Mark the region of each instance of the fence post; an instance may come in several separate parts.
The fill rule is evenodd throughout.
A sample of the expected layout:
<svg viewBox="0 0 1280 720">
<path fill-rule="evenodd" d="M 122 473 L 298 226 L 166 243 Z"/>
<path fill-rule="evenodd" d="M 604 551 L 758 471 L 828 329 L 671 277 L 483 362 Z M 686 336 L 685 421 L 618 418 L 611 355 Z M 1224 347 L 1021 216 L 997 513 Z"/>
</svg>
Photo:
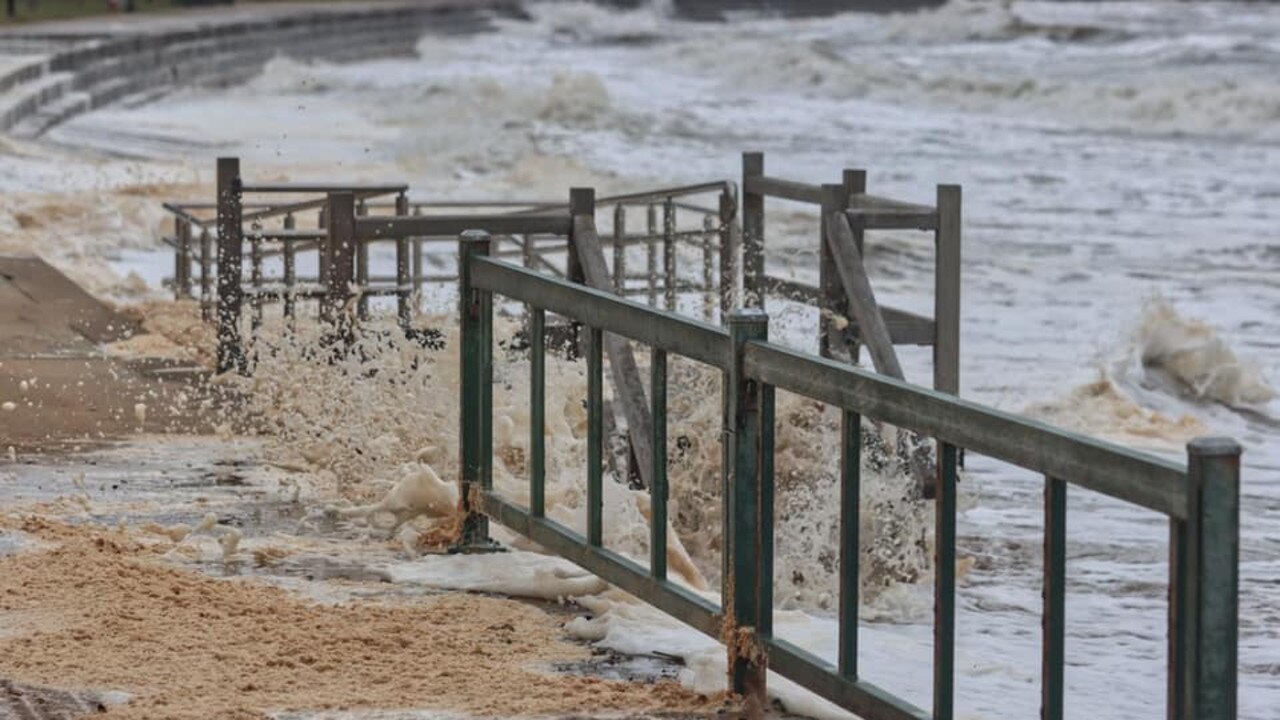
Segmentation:
<svg viewBox="0 0 1280 720">
<path fill-rule="evenodd" d="M 836 329 L 835 316 L 847 317 L 847 310 L 844 289 L 836 267 L 829 240 L 828 218 L 833 213 L 842 212 L 848 205 L 848 199 L 843 185 L 822 184 L 820 229 L 819 236 L 819 292 L 818 299 L 819 321 L 819 355 L 826 358 L 833 358 L 833 345 L 837 346 L 831 335 L 844 336 L 844 331 Z"/>
<path fill-rule="evenodd" d="M 615 288 L 620 296 L 626 297 L 627 280 L 626 275 L 626 216 L 625 207 L 621 202 L 614 207 L 613 228 L 613 276 Z"/>
<path fill-rule="evenodd" d="M 411 304 L 414 293 L 412 286 L 411 270 L 410 241 L 408 237 L 398 237 L 396 241 L 396 260 L 397 310 L 400 326 L 407 331 L 410 327 L 413 308 Z M 395 202 L 395 215 L 401 217 L 409 216 L 408 198 L 404 192 L 397 195 Z"/>
<path fill-rule="evenodd" d="M 370 243 L 361 241 L 355 244 L 356 254 L 356 270 L 355 285 L 358 296 L 357 304 L 359 320 L 367 320 L 369 316 L 369 277 Z M 356 203 L 356 215 L 362 217 L 368 214 L 367 204 L 363 198 Z"/>
<path fill-rule="evenodd" d="M 588 216 L 594 218 L 595 208 L 595 193 L 593 188 L 571 188 L 569 207 L 571 217 Z M 567 276 L 569 281 L 582 285 L 587 285 L 587 279 L 575 238 L 571 234 L 568 245 Z M 569 344 L 565 351 L 570 359 L 581 357 L 583 346 L 581 323 L 575 320 L 570 323 L 570 333 Z"/>
<path fill-rule="evenodd" d="M 846 204 L 851 203 L 853 194 L 865 194 L 867 190 L 867 171 L 862 169 L 845 169 L 842 174 L 842 182 L 844 187 Z M 860 362 L 861 345 L 860 338 L 856 340 L 847 337 L 846 346 L 850 355 L 850 362 L 856 364 Z M 865 259 L 864 246 L 865 233 L 863 229 L 858 228 L 853 230 L 854 239 L 859 255 Z"/>
<path fill-rule="evenodd" d="M 955 395 L 959 393 L 960 386 L 959 367 L 960 339 L 961 265 L 961 187 L 957 185 L 938 185 L 936 205 L 939 220 L 935 238 L 935 303 L 934 388 L 939 391 Z"/>
<path fill-rule="evenodd" d="M 206 228 L 202 228 L 200 238 L 200 292 L 201 314 L 202 320 L 206 322 L 212 320 L 213 302 L 213 242 L 211 233 Z"/>
<path fill-rule="evenodd" d="M 1198 438 L 1188 444 L 1187 520 L 1172 522 L 1170 602 L 1170 678 L 1169 717 L 1178 720 L 1232 720 L 1236 717 L 1237 687 L 1239 523 L 1240 495 L 1239 479 L 1241 446 L 1229 438 Z"/>
<path fill-rule="evenodd" d="M 289 320 L 291 328 L 296 310 L 296 256 L 297 246 L 296 241 L 286 238 L 283 244 L 283 281 L 284 285 L 283 304 L 283 314 Z M 291 213 L 287 213 L 283 220 L 283 227 L 287 234 L 296 229 L 296 217 Z"/>
<path fill-rule="evenodd" d="M 715 273 L 715 258 L 713 252 L 713 238 L 717 238 L 717 219 L 711 215 L 704 215 L 703 220 L 703 234 L 701 240 L 703 256 L 703 271 L 704 319 L 708 322 L 712 322 L 716 305 Z"/>
<path fill-rule="evenodd" d="M 761 391 L 759 383 L 746 377 L 743 370 L 744 348 L 749 341 L 768 339 L 768 317 L 761 309 L 751 308 L 732 311 L 727 320 L 733 344 L 733 359 L 729 372 L 728 436 L 731 444 L 723 487 L 724 509 L 724 551 L 727 562 L 722 591 L 730 621 L 730 635 L 727 639 L 731 691 L 752 699 L 763 699 L 765 690 L 766 659 L 758 638 L 761 621 L 761 600 L 769 591 L 761 585 L 773 582 L 762 575 L 761 512 L 768 509 L 762 507 L 759 478 L 761 469 Z"/>
<path fill-rule="evenodd" d="M 675 311 L 677 306 L 677 263 L 675 242 L 676 222 L 676 210 L 673 197 L 666 197 L 663 206 L 663 243 L 662 248 L 663 274 L 665 278 L 664 300 L 666 309 L 670 311 Z"/>
<path fill-rule="evenodd" d="M 764 195 L 749 190 L 750 178 L 764 176 L 764 154 L 759 152 L 749 152 L 742 155 L 742 192 L 743 276 L 744 291 L 743 306 L 764 308 Z"/>
<path fill-rule="evenodd" d="M 182 300 L 190 297 L 192 288 L 191 277 L 191 238 L 192 234 L 190 221 L 180 217 L 175 217 L 175 243 L 176 241 L 174 287 L 176 300 Z"/>
<path fill-rule="evenodd" d="M 729 186 L 721 192 L 719 199 L 720 244 L 719 259 L 720 305 L 722 321 L 734 307 L 736 291 L 738 240 L 735 231 L 735 219 L 737 215 L 737 202 Z"/>
<path fill-rule="evenodd" d="M 354 194 L 350 192 L 330 193 L 327 200 L 327 236 L 324 254 L 328 259 L 326 263 L 328 274 L 324 279 L 326 291 L 322 307 L 322 319 L 335 325 L 340 334 L 346 334 L 350 324 L 345 316 L 346 306 L 351 296 L 351 284 L 354 280 L 355 266 L 355 240 L 354 236 L 355 202 Z"/>
<path fill-rule="evenodd" d="M 489 537 L 489 520 L 483 513 L 483 494 L 492 487 L 492 293 L 474 289 L 472 285 L 472 259 L 490 256 L 491 238 L 487 232 L 470 230 L 460 234 L 458 253 L 461 383 L 460 398 L 461 418 L 460 447 L 462 530 L 453 552 L 474 552 L 494 549 L 495 545 Z"/>
<path fill-rule="evenodd" d="M 239 324 L 242 301 L 242 260 L 241 187 L 239 158 L 226 157 L 217 159 L 217 231 L 218 236 L 217 255 L 217 334 L 218 338 L 217 371 L 221 373 L 243 368 L 244 360 Z"/>
</svg>

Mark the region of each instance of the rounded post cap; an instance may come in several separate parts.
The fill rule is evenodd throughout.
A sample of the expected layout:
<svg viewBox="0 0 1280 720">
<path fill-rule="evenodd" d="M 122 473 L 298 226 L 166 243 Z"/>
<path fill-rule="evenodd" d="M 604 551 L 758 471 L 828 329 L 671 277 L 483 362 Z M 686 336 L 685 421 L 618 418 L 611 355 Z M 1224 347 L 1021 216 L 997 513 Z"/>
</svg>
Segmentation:
<svg viewBox="0 0 1280 720">
<path fill-rule="evenodd" d="M 1187 444 L 1188 454 L 1201 457 L 1239 457 L 1242 453 L 1242 447 L 1234 438 L 1215 436 L 1195 438 Z"/>
<path fill-rule="evenodd" d="M 459 238 L 460 242 L 466 243 L 485 244 L 489 243 L 491 239 L 490 235 L 487 231 L 478 229 L 469 229 L 460 233 Z"/>
</svg>

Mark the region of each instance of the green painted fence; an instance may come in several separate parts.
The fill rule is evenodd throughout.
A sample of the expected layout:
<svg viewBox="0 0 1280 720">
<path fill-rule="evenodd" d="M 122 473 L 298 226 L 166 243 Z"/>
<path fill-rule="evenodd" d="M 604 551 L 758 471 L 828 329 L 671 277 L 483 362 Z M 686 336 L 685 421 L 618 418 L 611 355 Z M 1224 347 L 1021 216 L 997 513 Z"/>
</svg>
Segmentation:
<svg viewBox="0 0 1280 720">
<path fill-rule="evenodd" d="M 768 669 L 865 718 L 952 718 L 954 692 L 956 508 L 957 452 L 963 448 L 1045 475 L 1045 539 L 1042 686 L 1042 718 L 1063 718 L 1066 512 L 1069 486 L 1082 487 L 1165 514 L 1170 522 L 1170 564 L 1168 717 L 1178 720 L 1234 719 L 1236 691 L 1240 447 L 1233 440 L 1210 438 L 1190 442 L 1186 467 L 768 342 L 768 316 L 758 310 L 735 310 L 725 329 L 494 259 L 486 232 L 469 231 L 460 240 L 461 455 L 465 517 L 462 550 L 487 546 L 490 517 L 727 645 L 732 689 L 740 693 L 763 693 Z M 932 711 L 927 711 L 858 677 L 858 528 L 862 416 L 934 437 L 939 444 Z M 777 387 L 842 409 L 839 659 L 835 666 L 771 634 L 774 519 L 774 392 Z M 665 561 L 666 475 L 666 367 L 671 353 L 719 367 L 725 378 L 724 554 L 723 606 L 718 606 L 668 580 Z M 602 333 L 613 333 L 651 347 L 653 469 L 651 558 L 648 567 L 602 547 L 603 419 Z M 544 516 L 545 314 L 551 312 L 568 318 L 584 328 L 588 386 L 587 531 L 585 537 Z M 494 493 L 492 482 L 493 295 L 525 303 L 530 317 L 530 507 L 523 508 Z"/>
</svg>

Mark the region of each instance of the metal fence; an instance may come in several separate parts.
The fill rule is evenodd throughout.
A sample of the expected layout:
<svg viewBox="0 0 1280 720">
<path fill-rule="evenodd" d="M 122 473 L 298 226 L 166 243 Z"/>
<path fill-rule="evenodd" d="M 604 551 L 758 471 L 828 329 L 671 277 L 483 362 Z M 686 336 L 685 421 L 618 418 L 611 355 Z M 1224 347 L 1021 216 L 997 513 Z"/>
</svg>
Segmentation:
<svg viewBox="0 0 1280 720">
<path fill-rule="evenodd" d="M 1178 719 L 1235 718 L 1238 572 L 1239 446 L 1232 440 L 1208 438 L 1189 443 L 1187 468 L 828 359 L 800 353 L 769 342 L 767 314 L 755 308 L 732 312 L 725 329 L 491 258 L 492 239 L 484 232 L 467 232 L 460 239 L 461 450 L 464 509 L 463 549 L 486 545 L 489 517 L 727 645 L 731 689 L 740 693 L 761 693 L 768 669 L 865 718 L 952 718 L 955 681 L 955 593 L 957 453 L 963 448 L 1045 476 L 1045 547 L 1042 655 L 1042 718 L 1061 719 L 1064 708 L 1066 506 L 1069 486 L 1081 487 L 1145 507 L 1170 518 L 1170 563 L 1168 717 Z M 861 421 L 864 416 L 933 437 L 939 444 L 935 547 L 933 693 L 930 711 L 859 678 L 858 591 Z M 774 463 L 774 391 L 779 388 L 841 408 L 839 658 L 833 665 L 773 635 Z M 665 563 L 667 502 L 665 409 L 667 354 L 683 355 L 723 370 L 726 394 L 722 605 L 718 606 L 668 580 Z M 603 547 L 603 349 L 605 334 L 614 334 L 651 347 L 652 535 L 648 567 Z M 545 517 L 545 314 L 569 317 L 586 329 L 588 433 L 586 535 L 581 535 Z M 526 304 L 531 318 L 529 507 L 521 507 L 493 491 L 493 311 L 495 294 Z"/>
</svg>

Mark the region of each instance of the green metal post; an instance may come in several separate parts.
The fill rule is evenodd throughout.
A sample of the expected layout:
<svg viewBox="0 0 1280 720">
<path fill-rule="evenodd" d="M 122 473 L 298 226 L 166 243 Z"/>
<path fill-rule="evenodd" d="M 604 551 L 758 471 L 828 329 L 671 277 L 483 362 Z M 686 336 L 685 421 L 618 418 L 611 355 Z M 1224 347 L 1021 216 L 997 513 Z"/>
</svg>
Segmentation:
<svg viewBox="0 0 1280 720">
<path fill-rule="evenodd" d="M 954 713 L 955 580 L 957 447 L 947 443 L 939 443 L 939 462 L 936 501 L 935 574 L 935 602 L 933 682 L 933 717 L 937 720 L 951 720 Z"/>
<path fill-rule="evenodd" d="M 651 352 L 650 366 L 651 390 L 651 485 L 649 489 L 651 502 L 650 523 L 651 530 L 650 549 L 650 561 L 651 575 L 658 579 L 665 579 L 667 574 L 666 543 L 667 507 L 669 490 L 667 479 L 667 357 L 665 351 L 655 348 Z"/>
<path fill-rule="evenodd" d="M 1066 530 L 1067 482 L 1054 478 L 1046 478 L 1045 493 L 1045 525 L 1042 638 L 1042 720 L 1062 720 L 1064 709 L 1065 613 Z"/>
<path fill-rule="evenodd" d="M 598 547 L 602 545 L 603 473 L 603 334 L 601 329 L 592 327 L 588 332 L 587 355 L 587 405 L 588 415 L 587 460 L 587 543 Z"/>
<path fill-rule="evenodd" d="M 663 205 L 663 244 L 662 248 L 663 272 L 666 282 L 664 294 L 665 306 L 668 311 L 675 311 L 677 302 L 677 276 L 675 238 L 676 224 L 676 211 L 673 198 L 667 197 Z"/>
<path fill-rule="evenodd" d="M 530 307 L 528 313 L 530 318 L 529 331 L 531 376 L 530 381 L 530 448 L 529 461 L 530 483 L 530 511 L 533 517 L 545 517 L 545 310 Z"/>
<path fill-rule="evenodd" d="M 763 195 L 748 190 L 750 178 L 764 175 L 764 154 L 759 152 L 749 152 L 742 155 L 742 169 L 743 179 L 741 188 L 742 204 L 741 220 L 743 237 L 742 261 L 744 306 L 764 308 L 764 199 Z"/>
<path fill-rule="evenodd" d="M 734 229 L 734 223 L 737 213 L 737 201 L 730 189 L 726 188 L 719 197 L 719 277 L 721 318 L 727 318 L 728 314 L 734 306 L 736 298 L 738 251 Z"/>
<path fill-rule="evenodd" d="M 731 626 L 738 632 L 749 630 L 753 636 L 760 626 L 760 583 L 770 583 L 773 579 L 760 577 L 760 426 L 761 407 L 759 383 L 746 377 L 743 366 L 744 350 L 748 342 L 768 339 L 768 316 L 759 309 L 744 309 L 731 312 L 728 321 L 734 352 L 729 374 L 731 393 L 729 411 L 730 465 L 726 472 L 724 493 L 727 528 L 724 536 L 725 552 L 730 558 L 728 575 L 723 581 L 723 593 L 731 613 Z M 765 690 L 765 664 L 757 653 L 731 644 L 729 661 L 731 690 L 744 696 L 763 698 Z"/>
<path fill-rule="evenodd" d="M 403 329 L 408 330 L 411 324 L 413 307 L 412 302 L 414 294 L 411 273 L 410 240 L 406 237 L 398 237 L 396 241 L 395 260 L 396 264 L 397 306 L 397 312 L 399 323 Z M 395 201 L 395 215 L 399 217 L 409 216 L 408 198 L 404 193 L 399 193 Z"/>
<path fill-rule="evenodd" d="M 335 325 L 339 335 L 347 335 L 351 329 L 345 313 L 352 291 L 352 284 L 355 278 L 356 255 L 355 246 L 355 198 L 352 192 L 329 193 L 327 204 L 326 246 L 323 253 L 327 260 L 324 264 L 328 272 L 323 281 L 325 285 L 325 297 L 322 303 L 321 315 L 322 319 Z"/>
<path fill-rule="evenodd" d="M 1187 475 L 1188 517 L 1175 532 L 1171 552 L 1175 560 L 1171 590 L 1171 637 L 1172 652 L 1170 715 L 1179 720 L 1235 720 L 1237 705 L 1239 514 L 1240 500 L 1239 485 L 1240 445 L 1228 438 L 1198 438 L 1188 445 L 1189 466 Z"/>
<path fill-rule="evenodd" d="M 226 157 L 217 159 L 217 229 L 218 233 L 217 256 L 217 334 L 218 340 L 217 371 L 221 373 L 244 368 L 245 363 L 239 325 L 243 296 L 242 285 L 243 259 L 242 255 L 241 184 L 239 158 Z"/>
<path fill-rule="evenodd" d="M 483 231 L 466 231 L 459 237 L 459 292 L 461 393 L 460 397 L 461 417 L 461 479 L 463 527 L 459 543 L 453 550 L 459 552 L 491 550 L 495 546 L 488 533 L 488 519 L 482 512 L 482 495 L 492 488 L 492 326 L 493 316 L 492 293 L 473 289 L 471 279 L 472 264 L 475 259 L 490 256 L 491 237 Z"/>
<path fill-rule="evenodd" d="M 283 314 L 289 321 L 289 326 L 292 330 L 296 309 L 297 280 L 296 273 L 296 250 L 297 244 L 291 240 L 286 239 L 283 244 L 283 281 L 285 288 L 283 298 Z M 283 227 L 287 232 L 296 229 L 296 219 L 292 213 L 287 213 L 283 220 Z"/>
<path fill-rule="evenodd" d="M 840 553 L 839 644 L 838 667 L 841 676 L 850 679 L 858 679 L 857 659 L 860 586 L 860 513 L 861 415 L 846 410 L 842 414 L 841 441 L 840 536 Z"/>
</svg>

